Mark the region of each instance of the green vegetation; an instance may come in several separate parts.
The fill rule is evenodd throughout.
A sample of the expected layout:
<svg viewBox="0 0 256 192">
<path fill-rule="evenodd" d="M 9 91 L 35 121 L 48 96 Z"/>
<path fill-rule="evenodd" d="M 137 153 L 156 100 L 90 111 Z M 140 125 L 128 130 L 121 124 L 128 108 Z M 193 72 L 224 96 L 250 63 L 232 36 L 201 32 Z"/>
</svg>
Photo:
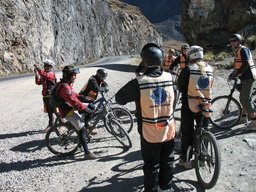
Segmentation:
<svg viewBox="0 0 256 192">
<path fill-rule="evenodd" d="M 228 57 L 228 54 L 226 52 L 222 52 L 216 55 L 215 55 L 211 52 L 207 52 L 204 56 L 204 60 L 207 61 L 209 61 L 222 60 Z"/>
<path fill-rule="evenodd" d="M 251 50 L 255 50 L 256 48 L 256 35 L 252 35 L 254 36 L 251 36 L 245 39 L 245 46 L 247 47 Z"/>
</svg>

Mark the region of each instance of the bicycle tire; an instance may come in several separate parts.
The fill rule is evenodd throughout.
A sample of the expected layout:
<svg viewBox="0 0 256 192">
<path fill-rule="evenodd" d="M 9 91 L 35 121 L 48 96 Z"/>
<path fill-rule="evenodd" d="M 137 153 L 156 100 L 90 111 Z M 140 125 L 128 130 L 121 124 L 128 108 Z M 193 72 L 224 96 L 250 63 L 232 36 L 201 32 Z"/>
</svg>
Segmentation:
<svg viewBox="0 0 256 192">
<path fill-rule="evenodd" d="M 78 131 L 69 123 L 61 123 L 55 125 L 48 130 L 45 137 L 46 145 L 49 150 L 54 154 L 60 156 L 66 156 L 74 154 L 78 149 L 80 145 L 80 143 L 78 135 Z"/>
<path fill-rule="evenodd" d="M 132 116 L 130 112 L 127 109 L 119 107 L 113 107 L 112 110 L 115 116 L 115 119 L 121 124 L 123 129 L 128 133 L 130 133 L 134 125 L 134 121 Z M 108 122 L 109 118 L 104 118 L 104 125 L 109 133 L 112 134 L 111 131 L 111 130 L 108 126 Z"/>
<path fill-rule="evenodd" d="M 199 150 L 197 152 L 195 155 L 195 164 L 196 175 L 199 183 L 201 187 L 205 189 L 209 189 L 213 188 L 216 184 L 218 180 L 220 172 L 221 166 L 221 156 L 218 144 L 216 139 L 212 133 L 208 131 L 205 131 L 202 135 L 198 144 L 196 145 L 201 144 L 195 148 Z"/>
<path fill-rule="evenodd" d="M 212 108 L 213 112 L 210 117 L 210 122 L 216 127 L 222 129 L 228 129 L 236 125 L 239 121 L 241 117 L 242 113 L 242 109 L 240 104 L 235 98 L 227 96 L 221 96 L 214 98 L 212 101 Z M 230 100 L 229 106 L 227 107 L 226 107 L 229 100 Z M 225 112 L 225 108 L 227 109 Z"/>
<path fill-rule="evenodd" d="M 121 124 L 117 120 L 112 118 L 108 120 L 108 126 L 109 126 L 111 130 L 111 134 L 126 148 L 130 148 L 132 147 L 132 143 L 130 138 L 127 132 L 123 129 Z"/>
</svg>

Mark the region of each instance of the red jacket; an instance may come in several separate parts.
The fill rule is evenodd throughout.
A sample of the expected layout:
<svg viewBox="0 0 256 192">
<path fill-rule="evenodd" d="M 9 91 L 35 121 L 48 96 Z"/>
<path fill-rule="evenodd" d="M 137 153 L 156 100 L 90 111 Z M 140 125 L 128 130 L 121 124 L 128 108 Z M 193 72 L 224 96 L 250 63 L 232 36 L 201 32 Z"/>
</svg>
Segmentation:
<svg viewBox="0 0 256 192">
<path fill-rule="evenodd" d="M 72 85 L 69 84 L 64 82 L 60 82 L 56 90 L 57 95 L 61 96 L 61 98 L 65 100 L 65 103 L 59 107 L 59 111 L 62 118 L 66 117 L 68 115 L 72 114 L 74 110 L 82 111 L 87 107 L 78 99 L 79 95 L 80 94 L 75 93 L 73 88 Z M 65 84 L 65 86 L 61 86 L 64 84 Z M 61 90 L 58 89 L 62 88 L 61 89 Z"/>
<path fill-rule="evenodd" d="M 38 85 L 42 85 L 43 88 L 42 93 L 43 96 L 48 95 L 49 95 L 49 94 L 51 87 L 55 85 L 56 84 L 56 80 L 55 73 L 53 71 L 49 71 L 47 72 L 41 69 L 39 69 L 38 72 L 40 76 L 38 79 L 36 76 L 35 81 L 35 83 Z"/>
</svg>

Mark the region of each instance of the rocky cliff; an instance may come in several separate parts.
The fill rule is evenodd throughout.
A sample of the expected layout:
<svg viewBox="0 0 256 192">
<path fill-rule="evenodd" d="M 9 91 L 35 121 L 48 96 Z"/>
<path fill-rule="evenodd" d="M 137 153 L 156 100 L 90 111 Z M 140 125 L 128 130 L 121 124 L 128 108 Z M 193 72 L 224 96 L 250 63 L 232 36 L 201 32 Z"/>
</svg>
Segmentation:
<svg viewBox="0 0 256 192">
<path fill-rule="evenodd" d="M 152 42 L 162 44 L 162 37 L 155 28 L 141 13 L 138 8 L 120 2 L 116 0 L 86 0 L 82 1 L 76 0 L 15 0 L 0 0 L 0 75 L 7 75 L 11 73 L 18 73 L 32 70 L 35 63 L 41 63 L 45 59 L 52 59 L 57 65 L 64 64 L 79 64 L 102 57 L 120 55 L 138 54 L 145 43 Z"/>
<path fill-rule="evenodd" d="M 255 23 L 256 17 L 256 0 L 213 0 L 182 0 L 181 10 L 182 9 L 181 31 L 185 39 L 190 45 L 197 44 L 209 49 L 226 49 L 228 43 L 228 37 L 233 33 L 240 33 L 246 36 L 256 33 L 256 27 Z"/>
</svg>

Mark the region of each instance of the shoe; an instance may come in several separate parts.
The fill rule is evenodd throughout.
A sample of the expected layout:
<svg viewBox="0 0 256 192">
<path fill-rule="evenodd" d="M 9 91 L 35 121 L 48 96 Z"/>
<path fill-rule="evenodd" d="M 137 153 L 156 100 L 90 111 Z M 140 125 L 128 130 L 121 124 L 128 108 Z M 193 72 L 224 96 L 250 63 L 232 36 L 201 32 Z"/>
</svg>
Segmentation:
<svg viewBox="0 0 256 192">
<path fill-rule="evenodd" d="M 249 125 L 244 129 L 247 131 L 252 131 L 256 130 L 256 120 L 252 120 Z"/>
<path fill-rule="evenodd" d="M 247 116 L 242 116 L 238 123 L 239 124 L 243 124 L 248 123 L 248 119 Z"/>
<path fill-rule="evenodd" d="M 88 153 L 90 154 L 85 154 L 84 157 L 84 159 L 96 159 L 100 157 L 96 155 L 92 152 Z"/>
<path fill-rule="evenodd" d="M 157 192 L 172 192 L 172 190 L 171 189 L 167 189 L 163 190 L 158 186 Z"/>
<path fill-rule="evenodd" d="M 178 164 L 180 166 L 182 166 L 187 169 L 191 169 L 192 167 L 191 162 L 190 161 L 186 161 L 180 160 Z"/>
</svg>

